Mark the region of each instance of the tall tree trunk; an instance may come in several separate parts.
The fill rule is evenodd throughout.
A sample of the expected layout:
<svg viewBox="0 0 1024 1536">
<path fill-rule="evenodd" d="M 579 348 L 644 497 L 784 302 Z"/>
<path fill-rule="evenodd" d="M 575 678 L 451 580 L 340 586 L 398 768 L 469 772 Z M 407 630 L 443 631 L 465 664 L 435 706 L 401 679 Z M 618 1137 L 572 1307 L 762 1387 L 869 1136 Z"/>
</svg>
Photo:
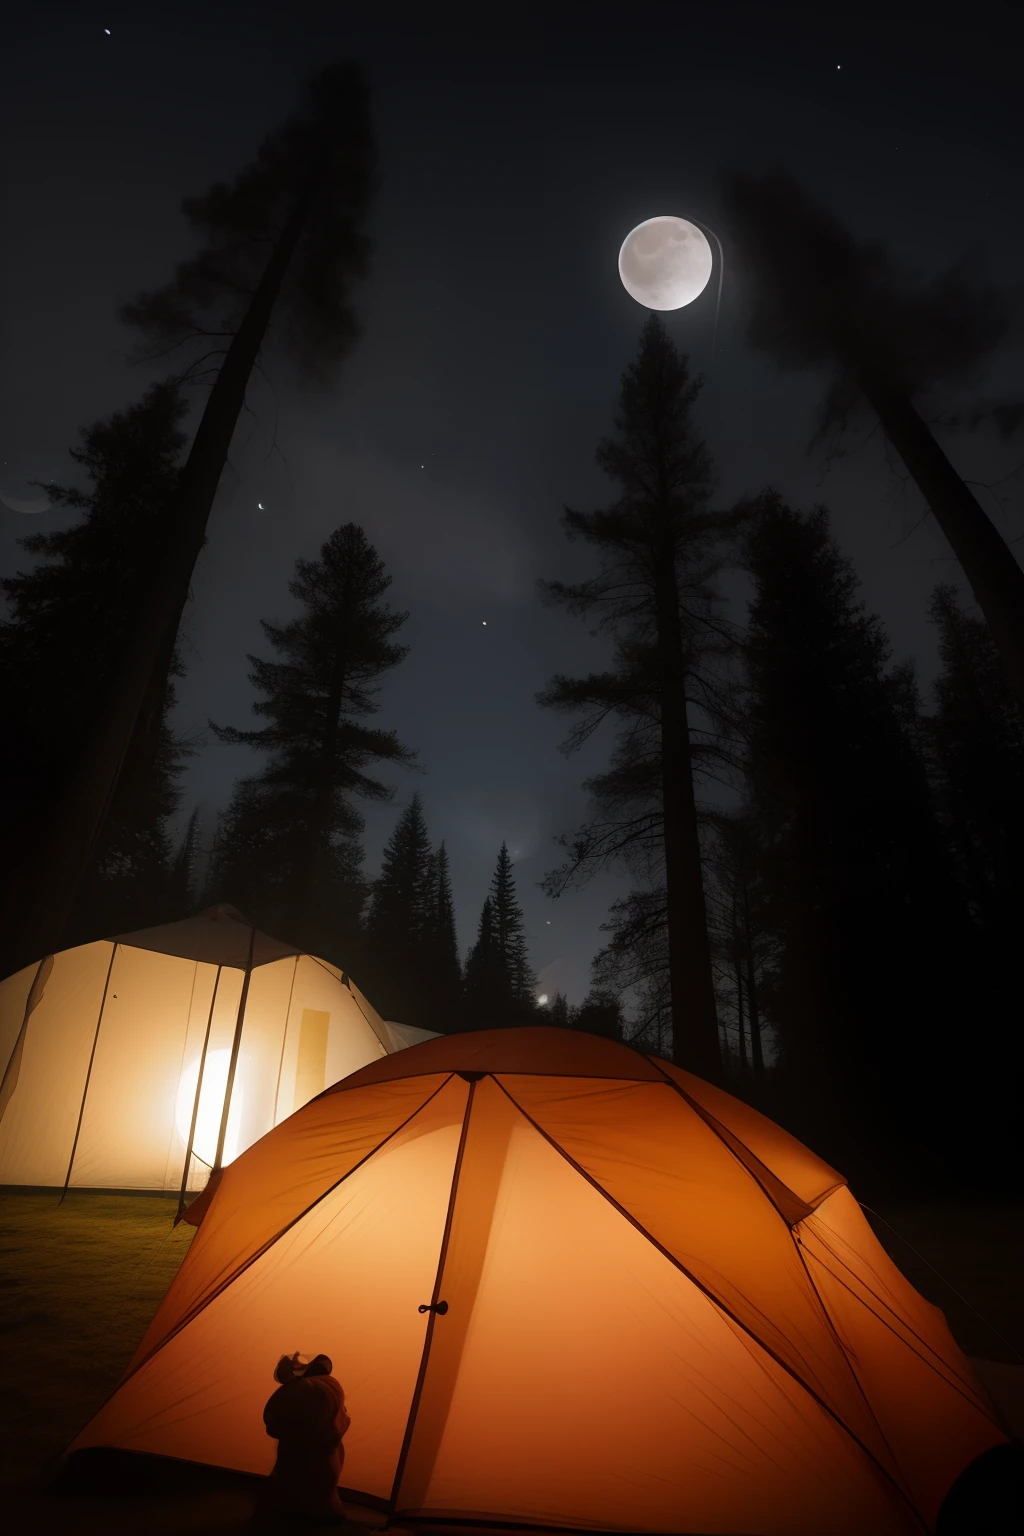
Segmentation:
<svg viewBox="0 0 1024 1536">
<path fill-rule="evenodd" d="M 866 370 L 850 365 L 853 374 L 932 511 L 972 589 L 1000 655 L 1008 682 L 1018 701 L 1024 706 L 1024 572 L 1010 549 L 944 453 L 908 396 L 886 388 Z"/>
<path fill-rule="evenodd" d="M 673 1028 L 673 1062 L 715 1082 L 721 1078 L 721 1055 L 706 914 L 685 689 L 686 680 L 673 549 L 660 557 L 657 592 L 657 623 L 661 678 L 661 713 L 662 785 L 670 993 Z"/>
<path fill-rule="evenodd" d="M 283 229 L 214 384 L 169 509 L 169 536 L 102 709 L 58 804 L 49 808 L 27 840 L 32 856 L 5 878 L 0 923 L 5 941 L 4 974 L 59 948 L 83 876 L 95 849 L 139 715 L 169 633 L 177 629 L 250 376 L 307 215 L 309 196 L 300 201 Z"/>
<path fill-rule="evenodd" d="M 743 933 L 747 978 L 747 1002 L 750 1030 L 753 1073 L 755 1080 L 763 1079 L 764 1063 L 753 952 L 753 943 L 750 920 L 748 884 L 743 880 Z"/>
</svg>

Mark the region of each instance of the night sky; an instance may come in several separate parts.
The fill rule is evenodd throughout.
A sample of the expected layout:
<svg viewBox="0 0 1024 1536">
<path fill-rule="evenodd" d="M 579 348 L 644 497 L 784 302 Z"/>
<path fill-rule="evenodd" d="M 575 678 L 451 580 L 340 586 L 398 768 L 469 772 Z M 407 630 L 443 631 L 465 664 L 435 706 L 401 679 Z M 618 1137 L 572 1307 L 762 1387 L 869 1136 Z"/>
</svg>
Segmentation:
<svg viewBox="0 0 1024 1536">
<path fill-rule="evenodd" d="M 541 987 L 581 1000 L 616 877 L 552 904 L 535 884 L 558 859 L 552 836 L 582 819 L 581 780 L 606 759 L 607 739 L 582 759 L 558 754 L 568 724 L 533 702 L 552 672 L 600 666 L 603 653 L 583 624 L 540 606 L 536 578 L 583 574 L 587 556 L 559 533 L 561 506 L 596 507 L 610 495 L 592 460 L 646 315 L 620 287 L 615 256 L 628 229 L 656 213 L 690 214 L 717 228 L 719 167 L 784 165 L 854 226 L 929 271 L 969 251 L 995 279 L 1019 282 L 1023 244 L 1018 7 L 655 5 L 579 6 L 580 26 L 558 5 L 502 7 L 500 22 L 455 20 L 450 9 L 301 4 L 49 4 L 5 24 L 2 103 L 6 172 L 2 291 L 5 303 L 0 495 L 29 496 L 32 479 L 68 479 L 77 428 L 133 401 L 154 373 L 131 366 L 115 306 L 138 290 L 162 282 L 189 247 L 179 199 L 233 175 L 293 106 L 302 77 L 334 56 L 360 56 L 371 75 L 382 162 L 372 274 L 357 296 L 364 336 L 330 396 L 302 396 L 272 363 L 239 429 L 188 609 L 178 725 L 253 724 L 245 652 L 264 648 L 258 620 L 286 617 L 291 567 L 345 520 L 362 524 L 393 574 L 392 602 L 408 612 L 409 658 L 385 685 L 379 722 L 419 751 L 423 773 L 397 777 L 398 805 L 420 789 L 432 837 L 451 851 L 461 948 L 469 945 L 500 841 L 509 840 Z M 692 307 L 666 317 L 672 334 L 708 378 L 699 418 L 720 468 L 719 505 L 771 482 L 795 505 L 823 500 L 900 657 L 914 654 L 926 689 L 935 665 L 925 606 L 933 583 L 959 575 L 912 488 L 887 466 L 877 439 L 837 468 L 805 455 L 820 387 L 813 377 L 781 378 L 745 351 L 728 253 L 717 352 L 710 356 L 715 281 Z M 184 815 L 198 800 L 209 824 L 252 757 L 211 740 L 189 770 Z M 1024 452 L 980 437 L 955 442 L 952 456 L 966 475 L 989 483 L 1011 471 Z M 0 506 L 0 570 L 24 561 L 15 540 L 64 514 L 30 518 Z M 1008 538 L 1022 531 L 1020 477 L 981 498 Z M 367 865 L 375 872 L 396 809 L 369 812 Z M 1011 392 L 1022 356 L 1019 336 L 987 387 Z"/>
</svg>

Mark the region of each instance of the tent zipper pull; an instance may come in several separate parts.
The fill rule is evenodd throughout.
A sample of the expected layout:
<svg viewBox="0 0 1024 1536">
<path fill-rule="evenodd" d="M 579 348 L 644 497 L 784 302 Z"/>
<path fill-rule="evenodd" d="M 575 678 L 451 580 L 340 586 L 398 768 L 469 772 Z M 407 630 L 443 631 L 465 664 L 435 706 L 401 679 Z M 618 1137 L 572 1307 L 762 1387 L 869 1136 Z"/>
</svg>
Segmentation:
<svg viewBox="0 0 1024 1536">
<path fill-rule="evenodd" d="M 419 1314 L 430 1313 L 435 1313 L 439 1315 L 445 1315 L 448 1311 L 448 1303 L 443 1300 L 436 1303 L 419 1305 L 418 1310 Z"/>
</svg>

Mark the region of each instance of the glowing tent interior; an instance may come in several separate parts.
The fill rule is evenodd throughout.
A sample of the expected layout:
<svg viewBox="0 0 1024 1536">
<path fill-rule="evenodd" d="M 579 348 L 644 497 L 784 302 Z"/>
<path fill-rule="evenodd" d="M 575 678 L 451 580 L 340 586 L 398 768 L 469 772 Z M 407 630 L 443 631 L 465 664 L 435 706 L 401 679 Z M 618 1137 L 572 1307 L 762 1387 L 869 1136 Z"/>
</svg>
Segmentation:
<svg viewBox="0 0 1024 1536">
<path fill-rule="evenodd" d="M 223 1165 L 335 1080 L 409 1043 L 396 1027 L 383 1022 L 352 982 L 336 968 L 250 927 L 233 908 L 218 907 L 186 920 L 77 947 L 26 968 L 0 984 L 0 1184 L 183 1190 L 203 1186 L 220 1144 Z"/>
<path fill-rule="evenodd" d="M 879 1246 L 843 1179 L 783 1131 L 737 1100 L 668 1064 L 600 1038 L 552 1028 L 519 1028 L 439 1038 L 374 1063 L 322 1094 L 238 1158 L 199 1203 L 206 1207 L 191 1248 L 117 1390 L 69 1449 L 106 1446 L 266 1474 L 275 1454 L 260 1418 L 277 1356 L 298 1349 L 331 1355 L 351 1412 L 342 1491 L 406 1522 L 422 1519 L 602 1530 L 790 1536 L 860 1536 L 931 1531 L 944 1494 L 968 1463 L 1008 1438 L 940 1313 L 916 1293 Z"/>
</svg>

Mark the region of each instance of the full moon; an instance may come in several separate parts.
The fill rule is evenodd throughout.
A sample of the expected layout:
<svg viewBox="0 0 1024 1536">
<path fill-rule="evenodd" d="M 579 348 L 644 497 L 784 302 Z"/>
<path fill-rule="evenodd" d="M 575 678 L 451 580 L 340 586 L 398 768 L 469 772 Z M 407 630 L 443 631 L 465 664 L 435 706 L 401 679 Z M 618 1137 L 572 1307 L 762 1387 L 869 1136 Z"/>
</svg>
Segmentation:
<svg viewBox="0 0 1024 1536">
<path fill-rule="evenodd" d="M 663 311 L 679 309 L 693 302 L 708 284 L 712 271 L 712 254 L 710 245 L 702 230 L 688 220 L 674 216 L 657 216 L 638 225 L 626 236 L 619 253 L 618 268 L 623 285 L 632 298 L 649 309 Z"/>
</svg>

